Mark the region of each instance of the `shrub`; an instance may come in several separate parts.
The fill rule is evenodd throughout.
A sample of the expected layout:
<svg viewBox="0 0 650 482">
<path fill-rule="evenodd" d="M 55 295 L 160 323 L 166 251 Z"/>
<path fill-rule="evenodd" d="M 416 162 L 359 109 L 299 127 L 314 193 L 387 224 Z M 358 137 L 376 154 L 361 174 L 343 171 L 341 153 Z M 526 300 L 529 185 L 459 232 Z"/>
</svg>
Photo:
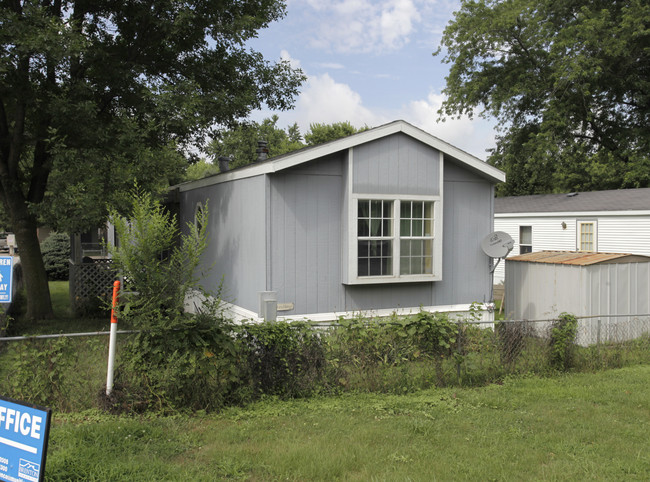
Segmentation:
<svg viewBox="0 0 650 482">
<path fill-rule="evenodd" d="M 50 281 L 68 280 L 69 276 L 70 242 L 69 235 L 64 233 L 53 233 L 41 243 L 41 249 L 43 260 L 48 277 Z"/>
<path fill-rule="evenodd" d="M 242 327 L 239 336 L 247 362 L 248 375 L 255 395 L 266 394 L 286 398 L 305 397 L 318 390 L 325 380 L 325 370 L 326 364 L 325 351 L 318 332 L 305 323 L 266 322 L 259 324 L 249 325 Z"/>
<path fill-rule="evenodd" d="M 241 362 L 232 334 L 232 323 L 212 312 L 205 312 L 194 315 L 179 316 L 168 320 L 165 326 L 157 325 L 136 335 L 124 348 L 122 355 L 121 374 L 117 378 L 118 392 L 111 401 L 110 409 L 114 411 L 140 411 L 153 409 L 162 412 L 182 410 L 215 410 L 237 400 L 237 391 L 240 380 Z"/>
<path fill-rule="evenodd" d="M 551 329 L 550 346 L 550 363 L 552 367 L 560 370 L 565 371 L 572 367 L 574 360 L 576 349 L 575 341 L 576 339 L 578 324 L 576 317 L 572 314 L 562 313 L 557 320 L 554 321 Z"/>
<path fill-rule="evenodd" d="M 124 278 L 123 291 L 138 294 L 124 299 L 122 317 L 131 317 L 134 327 L 147 328 L 160 324 L 166 324 L 166 319 L 183 315 L 185 297 L 190 291 L 198 289 L 198 280 L 195 273 L 200 261 L 200 256 L 206 246 L 206 231 L 208 212 L 206 207 L 197 213 L 197 223 L 187 223 L 187 234 L 180 234 L 176 218 L 172 215 L 150 194 L 135 191 L 132 196 L 132 207 L 130 219 L 112 211 L 108 219 L 114 224 L 117 235 L 121 241 L 119 246 L 109 246 L 115 268 Z"/>
<path fill-rule="evenodd" d="M 124 351 L 122 367 L 125 371 L 120 379 L 118 393 L 107 403 L 115 409 L 155 408 L 159 410 L 196 409 L 213 409 L 221 406 L 237 380 L 239 366 L 230 322 L 221 316 L 218 296 L 213 303 L 206 303 L 202 312 L 192 315 L 184 313 L 184 299 L 191 290 L 200 290 L 195 272 L 206 244 L 207 209 L 201 210 L 197 224 L 188 223 L 187 234 L 180 234 L 176 224 L 176 218 L 167 212 L 150 194 L 135 192 L 132 198 L 132 213 L 129 219 L 112 212 L 110 218 L 121 241 L 120 247 L 111 247 L 115 267 L 125 280 L 124 289 L 130 295 L 122 297 L 120 317 L 142 331 L 131 340 Z"/>
</svg>

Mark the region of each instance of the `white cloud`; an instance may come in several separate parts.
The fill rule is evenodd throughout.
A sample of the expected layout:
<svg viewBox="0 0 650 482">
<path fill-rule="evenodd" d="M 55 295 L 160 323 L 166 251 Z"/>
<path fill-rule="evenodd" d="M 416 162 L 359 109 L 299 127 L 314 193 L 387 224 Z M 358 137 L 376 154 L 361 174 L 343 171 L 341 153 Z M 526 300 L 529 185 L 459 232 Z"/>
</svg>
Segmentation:
<svg viewBox="0 0 650 482">
<path fill-rule="evenodd" d="M 421 16 L 413 0 L 383 0 L 379 1 L 363 0 L 325 0 L 318 2 L 309 1 L 309 5 L 318 13 L 318 20 L 319 28 L 312 42 L 312 46 L 345 53 L 352 52 L 379 52 L 399 49 L 410 41 L 410 36 L 414 31 L 416 23 L 420 22 Z"/>
<path fill-rule="evenodd" d="M 283 49 L 280 54 L 281 60 L 286 61 L 288 61 L 293 69 L 296 69 L 301 68 L 301 64 L 299 60 L 292 58 L 288 51 Z"/>
<path fill-rule="evenodd" d="M 399 48 L 404 42 L 408 42 L 408 35 L 413 31 L 413 23 L 420 21 L 420 16 L 415 6 L 411 0 L 393 0 L 390 7 L 382 12 L 380 21 L 382 36 L 382 43 L 390 48 Z"/>
<path fill-rule="evenodd" d="M 466 116 L 456 119 L 448 119 L 438 122 L 439 116 L 438 112 L 444 100 L 444 95 L 432 92 L 424 99 L 410 102 L 402 111 L 401 118 L 434 135 L 442 140 L 485 160 L 487 156 L 486 149 L 495 145 L 493 125 L 483 119 L 478 118 L 470 119 Z"/>
<path fill-rule="evenodd" d="M 486 149 L 494 146 L 494 124 L 482 119 L 470 119 L 466 116 L 459 119 L 448 119 L 444 122 L 440 121 L 438 112 L 444 100 L 444 95 L 431 91 L 426 98 L 412 101 L 397 109 L 383 109 L 365 105 L 362 96 L 346 83 L 338 82 L 329 74 L 311 75 L 303 86 L 294 109 L 287 112 L 256 111 L 251 118 L 259 122 L 276 113 L 280 119 L 278 126 L 285 127 L 297 122 L 302 133 L 306 133 L 311 123 L 330 123 L 348 121 L 356 127 L 370 126 L 375 127 L 397 119 L 402 119 L 436 136 L 445 141 L 482 159 L 487 157 Z M 300 66 L 300 61 L 291 57 L 287 51 L 282 51 L 282 58 L 289 61 L 296 66 Z"/>
<path fill-rule="evenodd" d="M 304 131 L 308 128 L 309 124 L 314 122 L 329 123 L 348 121 L 355 126 L 360 127 L 366 124 L 373 125 L 380 123 L 381 119 L 364 106 L 360 95 L 354 91 L 346 84 L 336 82 L 328 73 L 323 75 L 310 77 L 298 100 L 296 107 L 296 120 Z"/>
<path fill-rule="evenodd" d="M 314 65 L 319 68 L 325 69 L 338 70 L 344 69 L 346 67 L 342 64 L 338 63 L 332 63 L 324 62 L 322 63 L 315 63 Z"/>
</svg>

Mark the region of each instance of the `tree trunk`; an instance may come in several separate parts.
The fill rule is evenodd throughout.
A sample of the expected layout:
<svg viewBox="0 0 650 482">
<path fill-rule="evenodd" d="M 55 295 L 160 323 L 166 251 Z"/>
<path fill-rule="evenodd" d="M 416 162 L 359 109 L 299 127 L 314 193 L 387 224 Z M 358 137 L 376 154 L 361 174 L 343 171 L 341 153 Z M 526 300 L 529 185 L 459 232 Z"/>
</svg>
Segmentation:
<svg viewBox="0 0 650 482">
<path fill-rule="evenodd" d="M 27 298 L 27 311 L 26 316 L 27 320 L 48 319 L 53 318 L 53 314 L 47 276 L 42 257 L 37 232 L 37 221 L 31 214 L 21 216 L 13 223 L 24 279 Z"/>
</svg>

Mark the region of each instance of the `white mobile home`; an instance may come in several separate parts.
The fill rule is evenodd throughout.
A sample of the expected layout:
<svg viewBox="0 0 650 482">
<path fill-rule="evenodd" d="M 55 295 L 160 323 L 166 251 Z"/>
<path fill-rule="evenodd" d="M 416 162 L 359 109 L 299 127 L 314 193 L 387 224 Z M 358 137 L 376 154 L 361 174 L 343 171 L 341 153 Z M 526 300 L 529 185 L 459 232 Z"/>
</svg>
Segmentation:
<svg viewBox="0 0 650 482">
<path fill-rule="evenodd" d="M 266 301 L 276 302 L 278 318 L 308 318 L 314 320 L 333 320 L 353 313 L 370 312 L 378 315 L 423 309 L 454 312 L 467 311 L 473 302 L 489 302 L 491 261 L 481 250 L 480 241 L 493 230 L 494 184 L 505 180 L 504 173 L 480 160 L 401 120 L 351 136 L 266 160 L 176 187 L 181 225 L 193 220 L 198 209 L 209 206 L 209 246 L 204 256 L 204 267 L 213 267 L 202 280 L 205 287 L 214 291 L 223 278 L 225 299 L 231 302 L 231 313 L 238 318 L 255 319 L 268 316 Z"/>
<path fill-rule="evenodd" d="M 515 243 L 511 256 L 546 250 L 592 252 L 627 253 L 650 256 L 650 188 L 635 189 L 504 197 L 495 199 L 495 230 L 504 231 L 514 239 Z M 495 272 L 495 284 L 504 280 L 504 268 L 502 263 Z"/>
</svg>

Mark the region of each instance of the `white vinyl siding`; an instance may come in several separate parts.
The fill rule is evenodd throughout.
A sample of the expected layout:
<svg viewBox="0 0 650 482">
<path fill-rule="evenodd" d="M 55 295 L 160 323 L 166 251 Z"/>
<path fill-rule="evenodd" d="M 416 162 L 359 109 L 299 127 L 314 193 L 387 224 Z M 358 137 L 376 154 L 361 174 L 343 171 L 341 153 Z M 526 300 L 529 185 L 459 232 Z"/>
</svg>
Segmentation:
<svg viewBox="0 0 650 482">
<path fill-rule="evenodd" d="M 586 217 L 577 213 L 554 214 L 536 216 L 524 214 L 520 216 L 499 214 L 495 215 L 494 230 L 504 231 L 512 236 L 515 241 L 515 245 L 510 257 L 518 254 L 520 249 L 519 226 L 524 225 L 531 225 L 534 235 L 533 251 L 553 250 L 564 251 L 575 251 L 578 237 L 578 220 L 584 221 Z M 650 256 L 650 213 L 629 215 L 619 212 L 617 213 L 589 213 L 589 219 L 597 223 L 596 248 L 599 252 L 612 253 L 626 253 Z M 504 280 L 504 263 L 500 263 L 494 274 L 494 283 L 498 284 Z"/>
</svg>

